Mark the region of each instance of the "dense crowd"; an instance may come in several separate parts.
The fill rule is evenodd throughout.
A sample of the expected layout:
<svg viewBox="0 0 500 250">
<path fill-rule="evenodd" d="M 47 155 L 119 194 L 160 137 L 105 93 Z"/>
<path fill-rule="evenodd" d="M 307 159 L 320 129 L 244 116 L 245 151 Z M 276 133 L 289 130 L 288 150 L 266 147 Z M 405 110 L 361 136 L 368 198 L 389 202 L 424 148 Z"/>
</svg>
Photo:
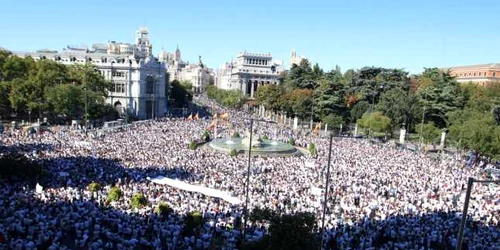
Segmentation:
<svg viewBox="0 0 500 250">
<path fill-rule="evenodd" d="M 192 151 L 188 146 L 189 142 L 198 139 L 210 122 L 210 118 L 193 121 L 170 118 L 141 124 L 101 134 L 55 128 L 54 132 L 27 136 L 19 131 L 8 131 L 3 136 L 1 142 L 7 148 L 23 145 L 34 150 L 39 145 L 46 147 L 35 152 L 38 161 L 44 164 L 50 177 L 41 181 L 44 190 L 39 194 L 26 183 L 0 183 L 0 249 L 213 249 L 216 243 L 221 245 L 214 248 L 236 249 L 242 232 L 238 222 L 243 213 L 243 204 L 233 205 L 219 199 L 150 182 L 146 178 L 160 175 L 178 179 L 192 184 L 223 190 L 244 201 L 247 159 L 245 155 L 233 157 L 204 145 Z M 327 203 L 325 249 L 446 249 L 457 244 L 457 234 L 468 176 L 482 177 L 482 169 L 464 167 L 463 160 L 458 156 L 443 157 L 439 162 L 422 153 L 396 149 L 388 144 L 374 145 L 366 140 L 347 138 L 335 138 L 333 144 L 330 193 Z M 329 139 L 293 131 L 286 127 L 270 123 L 256 123 L 257 134 L 284 141 L 291 137 L 302 147 L 313 141 L 318 149 L 318 157 L 303 155 L 285 157 L 253 158 L 250 184 L 249 207 L 269 208 L 282 213 L 311 212 L 321 221 L 323 195 L 310 191 L 314 189 L 323 189 L 325 181 Z M 498 249 L 500 238 L 500 190 L 498 186 L 477 184 L 473 188 L 465 240 L 470 249 Z M 249 126 L 248 114 L 232 110 L 229 124 L 220 123 L 217 131 L 221 138 L 237 130 L 242 136 Z M 203 226 L 192 235 L 184 233 L 186 215 L 198 210 L 203 216 Z M 250 222 L 246 236 L 248 240 L 257 240 L 268 231 L 265 226 Z M 149 203 L 141 209 L 131 208 L 131 196 L 142 192 Z M 175 211 L 165 218 L 153 212 L 159 202 L 165 202 Z M 123 190 L 123 198 L 109 203 L 106 198 L 109 190 L 116 186 Z M 94 181 L 103 184 L 103 189 L 95 194 L 89 191 L 88 184 Z"/>
</svg>

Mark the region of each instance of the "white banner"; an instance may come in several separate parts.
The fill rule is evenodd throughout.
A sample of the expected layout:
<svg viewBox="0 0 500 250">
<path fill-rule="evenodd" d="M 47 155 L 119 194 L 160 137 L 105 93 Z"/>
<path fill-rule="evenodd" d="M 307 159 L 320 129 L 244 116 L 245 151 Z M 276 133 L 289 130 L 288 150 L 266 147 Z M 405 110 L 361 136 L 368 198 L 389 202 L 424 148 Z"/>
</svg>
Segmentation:
<svg viewBox="0 0 500 250">
<path fill-rule="evenodd" d="M 242 201 L 236 197 L 232 197 L 227 193 L 220 190 L 199 186 L 193 185 L 177 180 L 168 178 L 161 176 L 156 177 L 152 178 L 146 177 L 150 181 L 158 184 L 167 185 L 183 190 L 193 192 L 198 192 L 208 196 L 220 198 L 234 205 L 239 205 Z"/>
</svg>

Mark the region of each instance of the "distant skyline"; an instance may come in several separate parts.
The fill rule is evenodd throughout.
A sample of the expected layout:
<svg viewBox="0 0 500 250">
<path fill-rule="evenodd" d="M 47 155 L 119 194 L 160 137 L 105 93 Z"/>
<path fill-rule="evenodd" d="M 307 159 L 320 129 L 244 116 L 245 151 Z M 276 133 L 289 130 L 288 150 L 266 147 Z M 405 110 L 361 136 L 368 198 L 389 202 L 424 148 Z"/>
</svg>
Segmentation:
<svg viewBox="0 0 500 250">
<path fill-rule="evenodd" d="M 366 66 L 375 66 L 405 69 L 411 73 L 420 73 L 424 67 L 443 67 L 500 62 L 500 21 L 499 17 L 500 1 L 489 1 L 481 0 L 472 2 L 444 0 L 398 1 L 381 0 L 377 1 L 348 0 L 312 1 L 233 1 L 225 0 L 212 2 L 202 1 L 150 1 L 146 2 L 108 1 L 71 1 L 54 0 L 42 2 L 28 0 L 24 1 L 7 1 L 2 4 L 0 47 L 14 51 L 33 51 L 41 49 L 61 50 L 68 45 L 88 45 L 112 41 L 133 43 L 136 30 L 143 25 L 149 28 L 154 53 L 156 57 L 163 47 L 172 53 L 178 44 L 185 61 L 196 62 L 200 54 L 205 64 L 214 69 L 237 56 L 239 52 L 272 53 L 274 60 L 283 60 L 287 66 L 292 48 L 300 55 L 307 57 L 312 64 L 318 63 L 326 72 L 338 64 L 344 73 L 349 68 L 357 69 Z"/>
</svg>

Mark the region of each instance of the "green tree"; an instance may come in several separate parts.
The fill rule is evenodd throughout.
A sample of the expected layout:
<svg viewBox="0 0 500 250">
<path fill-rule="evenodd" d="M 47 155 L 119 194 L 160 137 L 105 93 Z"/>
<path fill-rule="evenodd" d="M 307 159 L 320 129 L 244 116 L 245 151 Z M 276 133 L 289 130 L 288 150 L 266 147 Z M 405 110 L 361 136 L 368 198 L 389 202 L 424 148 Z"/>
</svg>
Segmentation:
<svg viewBox="0 0 500 250">
<path fill-rule="evenodd" d="M 54 111 L 58 114 L 64 114 L 69 117 L 72 117 L 79 112 L 83 111 L 84 101 L 84 90 L 79 86 L 71 84 L 62 84 L 52 87 L 48 88 L 45 95 L 47 102 L 53 107 Z"/>
<path fill-rule="evenodd" d="M 422 124 L 417 125 L 417 132 L 424 141 L 424 143 L 428 144 L 437 142 L 441 133 L 441 130 L 435 126 L 432 122 L 428 123 Z"/>
<path fill-rule="evenodd" d="M 161 216 L 165 218 L 166 217 L 171 213 L 173 212 L 173 209 L 167 204 L 162 202 L 161 201 L 155 209 L 155 213 L 156 213 Z"/>
<path fill-rule="evenodd" d="M 466 99 L 462 88 L 460 88 L 458 82 L 447 72 L 435 68 L 425 69 L 421 76 L 418 77 L 417 96 L 418 96 L 425 111 L 425 121 L 432 121 L 437 127 L 442 128 L 446 126 L 448 117 L 447 114 L 453 110 L 460 109 L 465 105 Z"/>
<path fill-rule="evenodd" d="M 283 95 L 284 94 L 284 90 L 281 86 L 281 85 L 270 84 L 268 85 L 263 85 L 258 88 L 255 94 L 256 98 L 256 101 L 258 105 L 264 105 L 265 108 L 269 110 L 277 111 L 281 109 L 281 104 L 280 99 Z"/>
<path fill-rule="evenodd" d="M 355 122 L 361 118 L 369 109 L 370 108 L 370 104 L 366 101 L 360 101 L 353 105 L 352 110 L 351 108 L 350 116 L 351 122 Z"/>
<path fill-rule="evenodd" d="M 289 138 L 289 139 L 288 143 L 293 146 L 295 146 L 295 142 L 294 138 Z"/>
<path fill-rule="evenodd" d="M 246 104 L 247 97 L 240 92 L 242 91 L 236 90 L 227 90 L 219 89 L 214 86 L 207 86 L 207 96 L 212 99 L 214 100 L 223 106 L 230 108 L 241 108 L 241 107 L 245 102 Z"/>
<path fill-rule="evenodd" d="M 116 187 L 112 187 L 108 193 L 107 200 L 111 202 L 114 201 L 118 201 L 122 196 L 122 192 L 120 188 Z"/>
<path fill-rule="evenodd" d="M 0 81 L 0 116 L 1 118 L 5 118 L 10 117 L 11 112 L 12 113 L 10 100 L 9 99 L 9 95 L 11 91 L 11 83 L 9 82 Z"/>
<path fill-rule="evenodd" d="M 189 144 L 189 149 L 194 150 L 196 149 L 198 145 L 195 141 L 191 141 Z"/>
<path fill-rule="evenodd" d="M 195 234 L 195 230 L 196 231 L 201 227 L 203 223 L 203 219 L 201 213 L 197 211 L 194 211 L 186 216 L 185 221 L 184 235 L 189 236 L 191 236 Z"/>
<path fill-rule="evenodd" d="M 318 247 L 318 240 L 315 234 L 315 228 L 316 222 L 314 214 L 308 213 L 287 214 L 279 215 L 268 210 L 254 209 L 251 216 L 254 221 L 264 222 L 269 223 L 269 234 L 264 236 L 261 240 L 245 244 L 242 249 L 249 250 L 279 250 L 283 249 L 290 250 L 317 249 Z"/>
<path fill-rule="evenodd" d="M 89 191 L 91 191 L 93 193 L 98 191 L 101 190 L 102 187 L 101 184 L 94 182 L 93 182 L 89 184 L 88 187 Z"/>
<path fill-rule="evenodd" d="M 182 85 L 179 81 L 175 80 L 171 82 L 170 87 L 171 87 L 170 92 L 170 99 L 174 100 L 174 106 L 179 107 L 183 107 L 187 105 L 191 100 L 192 102 L 192 95 L 191 90 L 188 86 Z M 214 86 L 209 86 L 207 87 L 207 91 L 208 93 L 208 89 L 212 89 L 216 87 Z"/>
<path fill-rule="evenodd" d="M 287 104 L 285 110 L 289 115 L 295 114 L 302 119 L 307 118 L 305 117 L 310 117 L 311 113 L 312 98 L 313 90 L 309 89 L 295 89 L 286 93 L 283 98 Z"/>
<path fill-rule="evenodd" d="M 344 119 L 341 116 L 333 114 L 330 114 L 323 118 L 322 121 L 325 125 L 326 123 L 330 129 L 330 130 L 336 127 L 340 127 L 341 123 L 343 126 L 345 123 Z"/>
<path fill-rule="evenodd" d="M 391 119 L 391 125 L 392 129 L 399 128 L 404 124 L 406 124 L 408 128 L 412 128 L 421 116 L 422 112 L 418 98 L 412 93 L 408 91 L 398 88 L 394 88 L 384 93 L 380 98 L 380 100 L 376 108 L 382 112 Z"/>
<path fill-rule="evenodd" d="M 398 69 L 389 69 L 377 67 L 364 67 L 352 73 L 351 81 L 345 86 L 348 88 L 348 92 L 353 93 L 359 93 L 367 101 L 371 103 L 374 101 L 377 102 L 377 98 L 385 91 L 395 88 L 401 88 L 405 90 L 409 89 L 408 73 Z"/>
<path fill-rule="evenodd" d="M 0 79 L 6 81 L 11 81 L 15 79 L 20 79 L 25 80 L 29 77 L 30 68 L 34 66 L 34 62 L 32 58 L 22 58 L 15 56 L 7 56 L 9 57 L 3 58 L 3 62 L 0 66 L 1 77 Z M 0 58 L 2 57 L 0 54 Z"/>
<path fill-rule="evenodd" d="M 314 143 L 310 143 L 309 146 L 309 148 L 308 149 L 311 155 L 314 156 L 317 154 L 317 150 L 315 145 Z"/>
<path fill-rule="evenodd" d="M 390 131 L 390 128 L 391 122 L 390 118 L 377 111 L 377 112 L 366 113 L 361 117 L 363 118 L 359 119 L 357 123 L 359 127 L 366 129 L 369 129 L 369 131 L 379 132 L 386 133 Z"/>
<path fill-rule="evenodd" d="M 193 94 L 193 83 L 192 85 L 191 81 L 181 81 L 180 84 L 181 85 L 183 89 L 191 94 Z"/>
<path fill-rule="evenodd" d="M 314 105 L 315 113 L 319 115 L 319 117 L 323 118 L 331 114 L 334 114 L 340 116 L 346 116 L 348 110 L 346 104 L 344 100 L 346 94 L 344 86 L 342 83 L 343 77 L 339 67 L 338 66 L 333 70 L 326 74 L 324 79 L 319 80 L 319 84 L 316 89 L 315 96 L 315 101 Z"/>
<path fill-rule="evenodd" d="M 230 156 L 233 157 L 237 156 L 238 155 L 238 151 L 236 149 L 232 149 L 230 152 Z"/>
<path fill-rule="evenodd" d="M 147 200 L 143 194 L 141 193 L 136 193 L 132 196 L 131 201 L 131 207 L 134 208 L 141 208 L 147 205 Z"/>
<path fill-rule="evenodd" d="M 312 69 L 310 64 L 308 60 L 304 59 L 298 64 L 300 65 L 293 64 L 291 68 L 287 74 L 285 80 L 285 88 L 289 91 L 296 88 L 308 88 L 313 79 Z"/>
<path fill-rule="evenodd" d="M 449 128 L 449 138 L 459 144 L 459 146 L 479 152 L 484 155 L 493 159 L 500 160 L 500 129 L 491 113 L 487 112 L 479 112 L 476 110 L 467 108 L 463 110 L 459 110 L 449 113 L 449 119 L 451 124 Z"/>
</svg>

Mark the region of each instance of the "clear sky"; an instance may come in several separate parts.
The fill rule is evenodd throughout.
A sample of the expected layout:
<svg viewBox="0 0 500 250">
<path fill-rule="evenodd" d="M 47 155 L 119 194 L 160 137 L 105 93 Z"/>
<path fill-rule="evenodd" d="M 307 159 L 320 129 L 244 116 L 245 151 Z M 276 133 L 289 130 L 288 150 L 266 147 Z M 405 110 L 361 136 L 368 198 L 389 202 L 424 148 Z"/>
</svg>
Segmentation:
<svg viewBox="0 0 500 250">
<path fill-rule="evenodd" d="M 288 62 L 292 48 L 326 70 L 338 64 L 342 70 L 371 66 L 403 68 L 413 73 L 420 73 L 424 67 L 435 67 L 500 62 L 500 1 L 426 0 L 413 1 L 407 0 L 341 0 L 320 1 L 304 0 L 275 1 L 265 0 L 242 1 L 234 0 L 206 1 L 188 0 L 164 1 L 64 0 L 41 1 L 37 0 L 6 0 L 1 3 L 0 28 L 0 47 L 16 51 L 32 51 L 46 48 L 60 50 L 67 45 L 90 45 L 94 43 L 104 43 L 111 40 L 134 43 L 135 30 L 144 25 L 149 27 L 154 53 L 158 54 L 162 47 L 173 52 L 178 44 L 184 60 L 194 62 L 200 54 L 205 64 L 215 68 L 237 56 L 238 52 L 245 50 L 260 53 L 271 52 L 274 58 Z"/>
</svg>

